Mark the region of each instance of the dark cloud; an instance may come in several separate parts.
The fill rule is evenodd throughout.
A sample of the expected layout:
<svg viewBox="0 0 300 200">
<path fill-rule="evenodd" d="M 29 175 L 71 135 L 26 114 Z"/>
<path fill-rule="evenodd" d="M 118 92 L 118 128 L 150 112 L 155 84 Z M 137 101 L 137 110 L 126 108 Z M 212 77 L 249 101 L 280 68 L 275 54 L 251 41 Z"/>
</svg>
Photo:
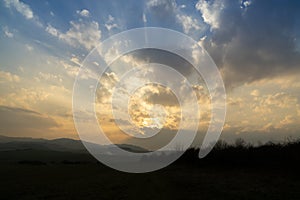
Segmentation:
<svg viewBox="0 0 300 200">
<path fill-rule="evenodd" d="M 27 114 L 41 115 L 41 114 L 35 111 L 30 110 L 22 108 L 14 107 L 4 106 L 0 106 L 0 111 L 3 112 L 8 111 Z"/>
<path fill-rule="evenodd" d="M 0 133 L 3 134 L 12 134 L 18 136 L 27 135 L 31 135 L 38 130 L 38 131 L 42 132 L 46 132 L 43 134 L 46 134 L 47 129 L 55 127 L 58 127 L 58 124 L 51 118 L 43 115 L 37 112 L 30 110 L 21 108 L 4 106 L 0 106 Z"/>
<path fill-rule="evenodd" d="M 234 85 L 239 83 L 250 82 L 267 77 L 279 75 L 283 73 L 290 73 L 300 69 L 300 54 L 297 50 L 297 40 L 299 36 L 297 28 L 300 18 L 300 1 L 282 1 L 278 0 L 268 1 L 252 1 L 249 6 L 244 6 L 238 1 L 227 0 L 223 1 L 224 7 L 219 13 L 218 18 L 218 22 L 219 26 L 211 30 L 211 35 L 205 39 L 204 45 L 207 50 L 220 68 L 224 69 L 226 85 Z M 211 5 L 218 1 L 210 1 Z"/>
<path fill-rule="evenodd" d="M 145 100 L 149 103 L 155 105 L 153 104 L 157 104 L 165 106 L 179 106 L 179 103 L 176 96 L 175 95 L 171 90 L 168 90 L 161 86 L 156 86 L 156 87 L 159 91 L 158 93 L 154 93 L 150 91 L 147 92 Z"/>
<path fill-rule="evenodd" d="M 134 51 L 129 53 L 129 55 L 133 56 L 136 60 L 142 61 L 146 63 L 157 63 L 168 66 L 173 68 L 179 72 L 186 77 L 190 75 L 191 74 L 198 74 L 198 73 L 194 68 L 188 61 L 181 57 L 171 52 L 159 49 L 145 48 L 146 49 L 142 49 Z"/>
<path fill-rule="evenodd" d="M 150 0 L 149 2 L 148 0 L 146 4 L 147 8 L 147 17 L 150 18 L 151 25 L 158 25 L 169 28 L 175 28 L 176 20 L 177 5 L 175 1 L 176 0 Z"/>
</svg>

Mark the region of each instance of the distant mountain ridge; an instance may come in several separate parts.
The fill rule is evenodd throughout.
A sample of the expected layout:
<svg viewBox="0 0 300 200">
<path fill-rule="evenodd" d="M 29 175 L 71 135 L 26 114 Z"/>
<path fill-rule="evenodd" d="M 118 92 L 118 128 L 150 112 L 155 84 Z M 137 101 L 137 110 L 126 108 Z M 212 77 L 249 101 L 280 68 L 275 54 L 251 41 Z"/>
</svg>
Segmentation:
<svg viewBox="0 0 300 200">
<path fill-rule="evenodd" d="M 66 138 L 61 138 L 49 140 L 40 138 L 20 137 L 15 137 L 1 136 L 0 134 L 0 151 L 5 151 L 26 150 L 30 149 L 37 150 L 58 151 L 81 152 L 85 152 L 87 151 L 82 142 L 83 141 Z M 133 152 L 148 152 L 148 150 L 141 147 L 128 144 L 115 144 L 125 150 Z M 101 149 L 105 153 L 113 153 L 116 147 L 112 145 L 101 145 L 90 143 L 92 147 L 93 146 Z"/>
</svg>

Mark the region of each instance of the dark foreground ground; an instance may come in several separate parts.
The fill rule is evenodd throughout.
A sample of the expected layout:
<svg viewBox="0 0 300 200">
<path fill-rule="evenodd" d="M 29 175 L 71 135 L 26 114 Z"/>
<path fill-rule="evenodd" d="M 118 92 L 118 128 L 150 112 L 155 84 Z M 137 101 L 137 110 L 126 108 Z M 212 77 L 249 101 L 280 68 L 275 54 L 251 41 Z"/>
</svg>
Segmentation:
<svg viewBox="0 0 300 200">
<path fill-rule="evenodd" d="M 159 171 L 143 174 L 131 174 L 119 172 L 108 168 L 99 163 L 87 154 L 81 153 L 55 152 L 51 151 L 31 150 L 8 152 L 0 152 L 0 184 L 0 199 L 144 199 L 251 199 L 273 199 L 300 200 L 300 172 L 299 161 L 300 145 L 298 143 L 287 146 L 270 145 L 258 148 L 230 147 L 213 151 L 209 156 L 202 160 L 197 160 L 197 150 L 193 149 L 188 151 L 179 161 Z"/>
</svg>

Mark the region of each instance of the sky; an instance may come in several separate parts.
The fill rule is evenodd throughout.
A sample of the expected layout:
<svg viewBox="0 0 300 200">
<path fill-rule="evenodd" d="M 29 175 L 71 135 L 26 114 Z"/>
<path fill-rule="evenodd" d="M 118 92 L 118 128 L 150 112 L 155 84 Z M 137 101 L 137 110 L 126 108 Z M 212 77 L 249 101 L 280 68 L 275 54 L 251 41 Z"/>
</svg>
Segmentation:
<svg viewBox="0 0 300 200">
<path fill-rule="evenodd" d="M 91 50 L 104 40 L 117 33 L 139 27 L 160 27 L 172 29 L 184 33 L 192 38 L 209 53 L 219 69 L 225 83 L 227 98 L 227 115 L 221 138 L 230 141 L 241 138 L 251 142 L 283 141 L 290 137 L 299 138 L 300 132 L 300 2 L 279 0 L 264 1 L 252 0 L 188 0 L 108 1 L 87 1 L 53 0 L 49 1 L 5 0 L 0 3 L 0 135 L 45 138 L 78 138 L 72 115 L 72 93 L 74 81 L 82 62 Z M 174 94 L 167 89 L 156 85 L 150 85 L 138 90 L 131 100 L 129 107 L 134 124 L 141 128 L 160 128 L 164 126 L 165 135 L 172 135 L 177 128 L 180 111 Z M 97 93 L 97 105 L 102 112 L 97 113 L 99 120 L 104 123 L 104 129 L 117 144 L 132 141 L 121 135 L 120 129 L 115 126 L 107 104 L 112 88 L 119 78 L 111 71 L 101 80 Z M 115 68 L 127 65 L 137 65 L 151 61 L 157 61 L 170 65 L 193 80 L 188 64 L 168 53 L 146 50 L 123 56 L 120 61 L 114 63 Z M 204 107 L 198 135 L 202 135 L 209 120 L 209 100 L 201 80 L 194 83 L 193 88 L 199 92 L 198 101 Z M 163 105 L 168 116 L 156 116 L 154 121 L 147 113 L 161 107 L 153 107 L 155 103 Z M 161 135 L 160 140 L 167 140 Z"/>
</svg>

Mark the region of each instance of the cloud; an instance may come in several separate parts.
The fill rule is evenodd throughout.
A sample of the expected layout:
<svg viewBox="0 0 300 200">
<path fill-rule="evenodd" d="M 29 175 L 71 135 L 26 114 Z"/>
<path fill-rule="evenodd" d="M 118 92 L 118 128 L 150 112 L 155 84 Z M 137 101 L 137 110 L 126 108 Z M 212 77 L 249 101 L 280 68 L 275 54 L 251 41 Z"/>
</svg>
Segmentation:
<svg viewBox="0 0 300 200">
<path fill-rule="evenodd" d="M 182 9 L 186 7 L 181 5 L 178 6 L 175 0 L 151 0 L 146 2 L 146 7 L 149 13 L 151 19 L 151 23 L 153 20 L 157 22 L 159 26 L 163 26 L 169 28 L 176 29 L 178 28 L 178 24 L 181 25 L 182 29 L 184 33 L 189 34 L 193 36 L 199 37 L 197 34 L 199 34 L 205 29 L 202 22 L 198 19 L 197 20 L 197 16 L 193 16 L 189 14 L 184 13 Z M 195 32 L 196 31 L 197 35 Z"/>
<path fill-rule="evenodd" d="M 62 77 L 61 75 L 57 75 L 49 73 L 46 73 L 40 72 L 39 71 L 37 80 L 39 81 L 43 80 L 44 81 L 50 81 L 56 83 L 62 82 Z"/>
<path fill-rule="evenodd" d="M 227 100 L 227 104 L 231 106 L 235 106 L 242 107 L 243 103 L 243 100 L 240 98 L 230 98 Z"/>
<path fill-rule="evenodd" d="M 191 16 L 186 15 L 182 14 L 177 14 L 179 15 L 176 15 L 178 21 L 182 24 L 184 32 L 184 33 L 188 34 L 192 31 L 199 30 L 201 29 L 201 24 L 200 26 L 199 21 Z"/>
<path fill-rule="evenodd" d="M 174 13 L 177 7 L 176 2 L 173 0 L 149 0 L 151 1 L 147 1 L 146 5 L 148 9 L 150 9 L 158 16 L 163 16 L 163 17 L 167 16 L 171 13 Z"/>
<path fill-rule="evenodd" d="M 86 9 L 82 9 L 81 11 L 77 10 L 76 13 L 83 17 L 89 17 L 90 16 L 90 12 Z"/>
<path fill-rule="evenodd" d="M 250 113 L 252 113 L 251 117 L 259 115 L 269 121 L 270 120 L 274 120 L 288 113 L 292 113 L 296 114 L 295 108 L 297 107 L 298 103 L 298 98 L 290 94 L 283 92 L 279 92 L 277 93 L 264 95 L 256 96 L 254 97 L 254 101 L 251 103 L 246 104 L 242 105 L 246 108 L 248 107 L 251 108 Z"/>
<path fill-rule="evenodd" d="M 256 97 L 260 95 L 260 92 L 259 91 L 255 89 L 256 90 L 251 91 L 250 95 Z"/>
<path fill-rule="evenodd" d="M 29 109 L 42 102 L 48 98 L 51 94 L 47 91 L 46 93 L 46 89 L 35 88 L 31 88 L 27 87 L 29 88 L 24 88 L 16 89 L 10 93 L 9 94 L 5 94 L 5 98 L 4 99 L 1 95 L 0 104 L 1 105 L 7 105 L 13 107 L 22 107 L 28 109 Z"/>
<path fill-rule="evenodd" d="M 205 22 L 210 25 L 211 31 L 203 43 L 205 48 L 210 54 L 216 63 L 221 69 L 227 86 L 235 86 L 246 82 L 248 83 L 268 77 L 272 77 L 294 72 L 299 71 L 300 55 L 296 48 L 296 23 L 299 22 L 300 16 L 297 10 L 300 7 L 299 2 L 295 1 L 288 2 L 282 1 L 273 1 L 272 3 L 264 1 L 257 1 L 249 3 L 227 0 L 224 1 L 216 0 L 209 1 L 201 0 L 195 6 L 200 12 Z"/>
<path fill-rule="evenodd" d="M 27 20 L 31 20 L 35 22 L 37 26 L 43 27 L 42 23 L 40 22 L 38 17 L 34 15 L 33 11 L 32 10 L 29 5 L 26 4 L 19 0 L 4 0 L 5 6 L 10 9 L 14 9 L 19 13 L 24 16 Z"/>
<path fill-rule="evenodd" d="M 284 116 L 284 117 L 276 126 L 276 128 L 284 128 L 296 122 L 295 117 L 291 115 L 286 115 L 288 116 Z"/>
<path fill-rule="evenodd" d="M 287 108 L 293 105 L 297 104 L 297 98 L 289 94 L 282 92 L 277 93 L 272 95 L 267 95 L 266 98 L 262 99 L 260 103 L 260 105 L 264 105 L 282 108 Z"/>
<path fill-rule="evenodd" d="M 70 60 L 71 62 L 79 66 L 81 66 L 81 62 L 79 58 L 74 55 L 73 54 Z"/>
<path fill-rule="evenodd" d="M 242 6 L 245 8 L 249 7 L 252 3 L 252 1 L 248 0 L 244 0 L 246 1 L 242 2 Z"/>
<path fill-rule="evenodd" d="M 256 83 L 241 86 L 232 91 L 228 96 L 227 103 L 227 114 L 225 134 L 231 133 L 240 134 L 244 134 L 240 137 L 246 138 L 251 135 L 258 140 L 260 140 L 261 136 L 267 133 L 270 133 L 269 138 L 272 137 L 278 139 L 285 135 L 293 134 L 300 130 L 298 113 L 299 111 L 299 96 L 293 92 L 287 91 L 286 89 L 280 90 L 280 87 L 279 87 L 273 83 L 269 83 L 273 86 L 270 89 L 269 85 L 263 85 L 259 89 L 255 89 L 261 84 Z"/>
<path fill-rule="evenodd" d="M 109 14 L 108 19 L 105 24 L 106 29 L 109 31 L 114 28 L 120 28 L 120 26 L 119 25 L 115 23 L 115 18 L 113 16 L 110 15 Z"/>
<path fill-rule="evenodd" d="M 30 6 L 29 6 L 26 4 L 18 0 L 4 0 L 6 7 L 11 8 L 13 7 L 14 8 L 27 19 L 33 19 L 34 17 L 33 11 L 31 10 Z"/>
<path fill-rule="evenodd" d="M 201 0 L 195 5 L 196 9 L 200 11 L 202 15 L 202 17 L 205 23 L 209 24 L 213 30 L 214 29 L 219 28 L 219 23 L 221 12 L 224 8 L 224 1 L 220 0 L 213 1 Z"/>
<path fill-rule="evenodd" d="M 165 106 L 179 106 L 179 102 L 178 102 L 177 98 L 171 90 L 158 85 L 150 87 L 150 84 L 149 86 L 144 88 L 143 93 L 144 93 L 146 102 L 150 104 L 159 104 Z"/>
<path fill-rule="evenodd" d="M 143 128 L 143 127 L 162 128 L 163 126 L 167 129 L 177 129 L 180 121 L 181 114 L 177 99 L 168 92 L 165 91 L 161 88 L 148 85 L 143 88 L 131 97 L 128 109 L 130 115 L 132 120 L 138 127 Z M 156 88 L 157 91 L 153 92 Z"/>
<path fill-rule="evenodd" d="M 0 81 L 1 83 L 8 82 L 20 82 L 20 77 L 17 75 L 10 73 L 11 72 L 0 71 Z"/>
<path fill-rule="evenodd" d="M 99 28 L 99 24 L 98 23 L 94 21 L 90 22 L 75 22 L 71 21 L 70 23 L 71 27 L 66 33 L 63 33 L 59 34 L 59 38 L 65 41 L 72 46 L 77 47 L 82 46 L 89 50 L 96 46 L 100 40 L 101 36 L 101 32 Z"/>
<path fill-rule="evenodd" d="M 53 27 L 49 24 L 48 24 L 45 30 L 47 31 L 45 32 L 47 32 L 53 36 L 57 36 L 56 37 L 59 35 L 59 31 L 55 28 Z"/>
<path fill-rule="evenodd" d="M 258 90 L 260 94 L 266 94 L 266 92 L 278 93 L 279 91 L 286 92 L 292 94 L 297 94 L 300 88 L 300 73 L 295 73 L 291 74 L 284 74 L 280 76 L 272 77 L 267 77 L 260 80 L 258 80 L 249 84 L 246 84 L 239 87 L 242 88 L 247 89 L 244 91 L 252 90 Z M 251 94 L 251 91 L 248 92 Z"/>
<path fill-rule="evenodd" d="M 30 52 L 34 50 L 33 46 L 29 45 L 30 44 L 26 44 L 25 47 L 29 52 L 30 50 Z"/>
<path fill-rule="evenodd" d="M 124 56 L 128 56 L 123 59 L 125 62 L 127 61 L 132 64 L 135 63 L 139 65 L 143 64 L 152 63 L 159 63 L 173 68 L 182 74 L 186 77 L 192 74 L 198 74 L 197 72 L 191 64 L 181 57 L 177 55 L 167 51 L 156 49 L 141 49 L 132 52 Z"/>
<path fill-rule="evenodd" d="M 71 21 L 70 23 L 71 27 L 64 33 L 58 30 L 49 24 L 47 26 L 45 30 L 50 34 L 56 37 L 74 47 L 78 48 L 83 47 L 88 50 L 90 50 L 97 45 L 101 38 L 101 29 L 100 31 L 98 22 L 94 21 L 86 21 L 81 20 L 77 21 Z"/>
<path fill-rule="evenodd" d="M 66 72 L 68 76 L 73 77 L 71 78 L 75 78 L 78 74 L 80 69 L 79 66 L 75 66 L 68 63 L 64 61 L 60 61 L 61 66 L 62 65 Z"/>
<path fill-rule="evenodd" d="M 7 26 L 5 26 L 4 28 L 3 26 L 3 31 L 5 36 L 9 38 L 13 38 L 14 36 L 14 34 L 9 30 Z"/>
<path fill-rule="evenodd" d="M 32 135 L 34 131 L 35 132 L 39 132 L 42 134 L 46 134 L 46 130 L 56 127 L 58 127 L 58 124 L 51 118 L 47 116 L 41 114 L 35 111 L 16 107 L 0 106 L 0 114 L 1 112 L 0 119 L 0 133 L 2 134 L 11 135 L 9 134 L 18 135 L 27 135 L 25 136 Z"/>
<path fill-rule="evenodd" d="M 113 89 L 119 80 L 115 73 L 111 72 L 112 73 L 107 72 L 106 73 L 105 72 L 101 78 L 100 77 L 98 89 L 96 90 L 97 102 L 104 104 L 110 103 L 111 98 Z"/>
</svg>

